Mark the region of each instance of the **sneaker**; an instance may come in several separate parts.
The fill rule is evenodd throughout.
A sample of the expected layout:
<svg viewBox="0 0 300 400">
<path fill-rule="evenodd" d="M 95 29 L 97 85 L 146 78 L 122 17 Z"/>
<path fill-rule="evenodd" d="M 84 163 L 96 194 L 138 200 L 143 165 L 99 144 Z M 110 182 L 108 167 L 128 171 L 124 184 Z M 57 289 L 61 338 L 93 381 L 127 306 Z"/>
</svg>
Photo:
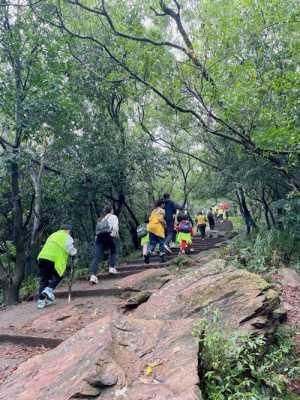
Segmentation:
<svg viewBox="0 0 300 400">
<path fill-rule="evenodd" d="M 165 243 L 164 247 L 167 252 L 171 254 L 172 254 L 172 252 L 171 248 L 167 245 Z"/>
<path fill-rule="evenodd" d="M 55 296 L 53 292 L 53 289 L 49 287 L 47 287 L 43 290 L 42 294 L 46 299 L 51 301 L 54 302 L 55 298 Z"/>
<path fill-rule="evenodd" d="M 194 252 L 195 251 L 194 248 L 190 248 L 190 252 Z"/>
<path fill-rule="evenodd" d="M 43 309 L 46 305 L 46 300 L 44 299 L 38 299 L 37 304 L 37 308 L 39 309 Z"/>
<path fill-rule="evenodd" d="M 98 279 L 97 276 L 92 274 L 89 279 L 89 282 L 92 284 L 97 284 L 98 283 Z"/>
<path fill-rule="evenodd" d="M 46 298 L 45 301 L 45 306 L 50 306 L 54 304 L 55 302 L 56 301 L 52 300 Z"/>
<path fill-rule="evenodd" d="M 144 256 L 144 262 L 145 264 L 149 264 L 150 260 L 150 255 L 148 254 Z"/>
<path fill-rule="evenodd" d="M 116 268 L 114 267 L 109 267 L 109 273 L 112 274 L 118 274 L 118 272 Z"/>
</svg>

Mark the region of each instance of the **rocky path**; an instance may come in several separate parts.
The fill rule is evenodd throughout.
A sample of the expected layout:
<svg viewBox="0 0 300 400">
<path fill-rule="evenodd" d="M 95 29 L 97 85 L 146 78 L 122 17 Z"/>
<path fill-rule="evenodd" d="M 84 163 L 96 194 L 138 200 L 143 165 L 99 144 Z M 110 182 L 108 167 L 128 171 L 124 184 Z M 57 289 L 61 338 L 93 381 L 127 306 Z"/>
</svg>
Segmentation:
<svg viewBox="0 0 300 400">
<path fill-rule="evenodd" d="M 42 311 L 37 309 L 35 302 L 25 302 L 17 306 L 11 307 L 0 313 L 0 384 L 22 363 L 36 354 L 41 354 L 50 349 L 55 347 L 84 327 L 102 317 L 116 313 L 133 293 L 132 280 L 123 278 L 138 274 L 144 271 L 154 271 L 150 286 L 154 290 L 158 289 L 164 280 L 159 272 L 159 278 L 156 285 L 154 281 L 155 271 L 163 271 L 178 255 L 178 249 L 174 249 L 172 255 L 168 255 L 166 264 L 160 264 L 158 256 L 152 256 L 150 265 L 145 265 L 142 258 L 137 258 L 119 266 L 120 273 L 116 276 L 105 273 L 99 274 L 99 284 L 93 287 L 87 281 L 78 281 L 74 283 L 72 293 L 72 300 L 70 305 L 66 300 L 68 293 L 66 287 L 59 288 L 56 295 L 57 299 L 55 307 L 50 307 Z M 231 224 L 224 223 L 219 232 L 212 233 L 210 238 L 202 241 L 196 236 L 194 243 L 195 254 L 220 245 L 230 237 Z M 138 292 L 144 288 L 133 289 Z"/>
<path fill-rule="evenodd" d="M 201 398 L 198 371 L 198 345 L 191 334 L 194 324 L 209 311 L 220 310 L 223 320 L 229 323 L 230 329 L 243 332 L 271 332 L 284 316 L 280 306 L 279 294 L 257 275 L 225 266 L 224 261 L 216 259 L 216 247 L 222 245 L 231 235 L 228 231 L 216 238 L 210 238 L 205 241 L 195 240 L 195 255 L 178 259 L 175 255 L 169 259 L 169 263 L 162 265 L 154 258 L 149 266 L 144 265 L 139 258 L 119 267 L 122 274 L 115 276 L 101 275 L 99 285 L 90 287 L 86 282 L 75 282 L 72 303 L 67 303 L 65 287 L 60 289 L 56 306 L 41 311 L 36 309 L 34 303 L 25 303 L 0 313 L 0 352 L 2 356 L 2 385 L 0 389 L 0 400 L 11 398 L 15 400 L 63 400 L 96 398 L 100 400 L 151 400 L 195 400 Z M 224 224 L 221 228 L 229 230 L 230 226 Z M 14 354 L 20 354 L 19 360 L 15 358 Z"/>
</svg>

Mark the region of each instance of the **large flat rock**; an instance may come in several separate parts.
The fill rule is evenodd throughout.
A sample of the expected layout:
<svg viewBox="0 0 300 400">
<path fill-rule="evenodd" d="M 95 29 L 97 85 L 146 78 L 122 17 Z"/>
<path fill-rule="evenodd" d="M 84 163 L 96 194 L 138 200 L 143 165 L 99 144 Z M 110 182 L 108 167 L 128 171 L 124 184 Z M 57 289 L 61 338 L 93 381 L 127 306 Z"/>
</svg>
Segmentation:
<svg viewBox="0 0 300 400">
<path fill-rule="evenodd" d="M 122 399 L 139 400 L 155 399 L 160 400 L 199 400 L 197 358 L 198 346 L 191 334 L 193 319 L 169 321 L 135 319 L 116 315 L 115 319 L 111 317 L 106 317 L 91 324 L 74 335 L 56 348 L 42 355 L 34 357 L 21 365 L 14 374 L 7 379 L 0 389 L 0 400 L 68 400 L 78 398 L 84 399 L 93 398 L 103 400 L 118 400 Z"/>
<path fill-rule="evenodd" d="M 205 266 L 194 269 L 180 277 L 175 278 L 163 286 L 161 290 L 153 294 L 147 303 L 142 304 L 133 314 L 137 318 L 169 320 L 175 319 L 192 318 L 196 319 L 209 316 L 216 310 L 220 311 L 221 324 L 227 324 L 233 329 L 239 329 L 245 331 L 266 330 L 274 326 L 273 312 L 280 304 L 279 293 L 269 287 L 266 281 L 257 275 L 244 270 L 231 267 L 225 267 L 225 261 L 219 259 L 208 262 Z"/>
</svg>

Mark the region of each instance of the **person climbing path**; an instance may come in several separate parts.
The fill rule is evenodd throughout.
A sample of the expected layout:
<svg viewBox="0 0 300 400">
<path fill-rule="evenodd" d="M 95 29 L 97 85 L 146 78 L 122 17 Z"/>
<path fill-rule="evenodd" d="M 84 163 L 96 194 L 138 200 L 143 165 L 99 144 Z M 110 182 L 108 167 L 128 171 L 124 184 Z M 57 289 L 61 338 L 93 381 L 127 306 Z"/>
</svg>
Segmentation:
<svg viewBox="0 0 300 400">
<path fill-rule="evenodd" d="M 74 241 L 71 235 L 72 226 L 69 224 L 63 224 L 60 229 L 49 236 L 38 256 L 38 263 L 40 279 L 39 290 L 39 295 L 37 303 L 37 307 L 41 309 L 54 303 L 55 298 L 54 291 L 62 279 L 66 269 L 68 261 L 68 256 L 74 256 L 77 254 L 77 250 L 74 246 Z"/>
<path fill-rule="evenodd" d="M 117 274 L 118 272 L 116 268 L 117 258 L 117 244 L 116 242 L 119 235 L 119 224 L 118 217 L 113 214 L 113 209 L 111 205 L 104 207 L 103 216 L 99 218 L 96 225 L 95 244 L 95 254 L 90 267 L 90 275 L 89 279 L 90 283 L 94 284 L 98 283 L 97 273 L 99 264 L 103 259 L 105 250 L 109 250 L 109 273 L 113 274 Z"/>
<path fill-rule="evenodd" d="M 210 208 L 208 213 L 207 216 L 208 221 L 210 229 L 210 230 L 214 230 L 215 226 L 215 220 L 213 210 L 214 209 Z"/>
<path fill-rule="evenodd" d="M 180 254 L 185 254 L 186 252 L 193 251 L 192 246 L 192 241 L 193 227 L 188 215 L 188 213 L 186 213 L 183 217 L 179 215 L 177 219 L 178 222 L 177 227 L 178 234 L 177 235 L 177 241 L 180 245 Z"/>
<path fill-rule="evenodd" d="M 150 216 L 149 221 L 148 227 L 149 235 L 149 242 L 148 251 L 144 258 L 144 262 L 149 265 L 150 256 L 154 250 L 157 244 L 159 244 L 159 253 L 161 262 L 165 262 L 165 238 L 166 224 L 165 219 L 164 200 L 158 200 L 155 204 L 155 206 Z"/>
<path fill-rule="evenodd" d="M 171 249 L 170 248 L 170 242 L 173 240 L 174 236 L 174 227 L 176 211 L 180 208 L 180 206 L 174 203 L 174 201 L 170 199 L 170 194 L 168 193 L 163 194 L 165 213 L 166 229 L 165 248 L 167 252 L 172 253 Z"/>
<path fill-rule="evenodd" d="M 205 239 L 206 231 L 207 217 L 204 215 L 202 209 L 197 216 L 196 218 L 197 228 L 202 240 L 204 240 Z"/>
</svg>

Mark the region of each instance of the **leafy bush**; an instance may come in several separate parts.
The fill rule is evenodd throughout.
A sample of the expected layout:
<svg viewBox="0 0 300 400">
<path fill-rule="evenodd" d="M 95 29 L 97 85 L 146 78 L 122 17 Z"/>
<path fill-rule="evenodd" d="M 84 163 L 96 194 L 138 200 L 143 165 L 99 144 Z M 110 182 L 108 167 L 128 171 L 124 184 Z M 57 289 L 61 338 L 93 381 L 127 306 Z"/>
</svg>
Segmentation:
<svg viewBox="0 0 300 400">
<path fill-rule="evenodd" d="M 273 230 L 261 231 L 254 235 L 244 238 L 240 236 L 233 240 L 223 253 L 223 256 L 237 267 L 245 267 L 250 271 L 263 273 L 279 267 L 283 265 L 289 265 L 297 269 L 299 263 L 300 247 L 300 241 L 297 235 L 290 231 Z"/>
<path fill-rule="evenodd" d="M 38 277 L 35 275 L 30 275 L 23 281 L 20 292 L 20 296 L 22 300 L 28 300 L 32 299 L 32 297 L 36 295 L 38 290 L 38 285 L 39 285 L 38 281 Z"/>
<path fill-rule="evenodd" d="M 281 330 L 276 333 L 274 344 L 268 344 L 264 336 L 238 336 L 238 334 L 226 334 L 225 328 L 220 328 L 217 313 L 211 321 L 201 320 L 194 329 L 193 334 L 199 341 L 200 352 L 199 369 L 201 387 L 204 397 L 208 400 L 287 400 L 297 399 L 288 390 L 289 380 L 299 376 L 299 362 L 295 355 L 291 333 L 286 330 Z"/>
</svg>

